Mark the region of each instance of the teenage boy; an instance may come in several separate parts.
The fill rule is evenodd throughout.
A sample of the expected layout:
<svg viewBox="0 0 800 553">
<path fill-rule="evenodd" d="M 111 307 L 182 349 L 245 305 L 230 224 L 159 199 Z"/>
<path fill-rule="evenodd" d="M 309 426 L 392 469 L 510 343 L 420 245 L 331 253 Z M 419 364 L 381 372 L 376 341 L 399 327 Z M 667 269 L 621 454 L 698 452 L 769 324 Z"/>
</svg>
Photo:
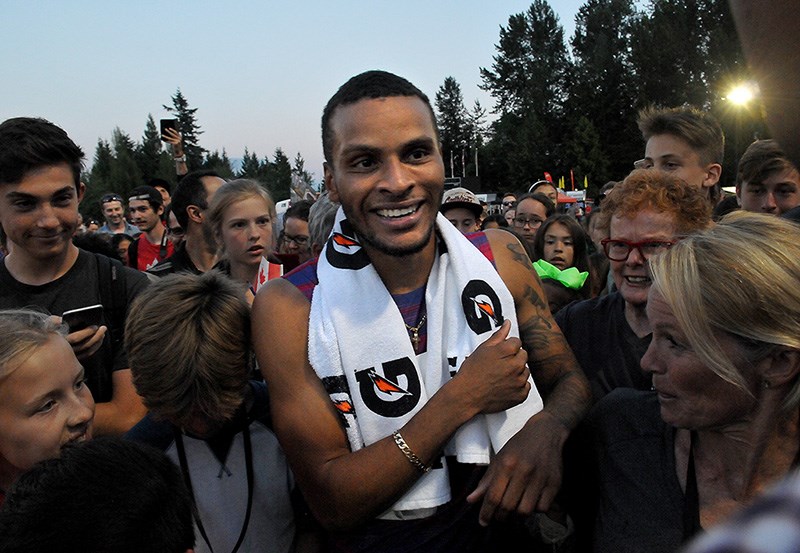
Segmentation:
<svg viewBox="0 0 800 553">
<path fill-rule="evenodd" d="M 656 169 L 671 173 L 692 186 L 703 189 L 712 206 L 716 204 L 720 194 L 718 183 L 721 177 L 724 148 L 724 136 L 720 124 L 709 114 L 688 106 L 665 109 L 650 108 L 640 111 L 637 123 L 646 143 L 644 159 L 635 162 L 635 168 Z"/>
<path fill-rule="evenodd" d="M 131 192 L 129 199 L 129 211 L 131 219 L 141 233 L 137 239 L 130 245 L 128 252 L 129 266 L 142 271 L 148 270 L 161 261 L 172 255 L 174 247 L 171 241 L 165 235 L 166 230 L 161 218 L 164 210 L 162 195 L 153 187 L 145 185 L 134 188 Z"/>
<path fill-rule="evenodd" d="M 0 262 L 0 308 L 40 307 L 55 315 L 62 315 L 65 311 L 102 304 L 103 308 L 98 320 L 87 321 L 88 326 L 72 328 L 67 338 L 86 371 L 87 383 L 97 404 L 95 420 L 95 434 L 122 434 L 144 415 L 144 409 L 133 385 L 122 341 L 127 304 L 147 283 L 146 276 L 104 256 L 81 250 L 72 243 L 72 237 L 78 225 L 78 206 L 85 192 L 85 185 L 80 181 L 83 153 L 62 129 L 45 120 L 36 118 L 13 118 L 0 124 L 0 237 L 10 253 Z"/>
<path fill-rule="evenodd" d="M 775 140 L 757 140 L 750 145 L 740 159 L 737 170 L 736 187 L 736 194 L 739 204 L 743 210 L 766 214 L 781 215 L 800 205 L 800 173 Z"/>
</svg>

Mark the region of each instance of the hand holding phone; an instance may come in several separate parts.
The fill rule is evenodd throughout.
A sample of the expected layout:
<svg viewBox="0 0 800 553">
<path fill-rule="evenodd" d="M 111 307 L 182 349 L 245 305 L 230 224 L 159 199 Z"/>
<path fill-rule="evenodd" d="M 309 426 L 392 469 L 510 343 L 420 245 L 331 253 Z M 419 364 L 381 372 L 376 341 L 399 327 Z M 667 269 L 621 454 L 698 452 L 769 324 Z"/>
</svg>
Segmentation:
<svg viewBox="0 0 800 553">
<path fill-rule="evenodd" d="M 176 137 L 180 140 L 180 134 L 178 133 L 177 124 L 178 123 L 177 119 L 161 119 L 160 124 L 161 140 L 167 142 L 173 143 Z"/>
</svg>

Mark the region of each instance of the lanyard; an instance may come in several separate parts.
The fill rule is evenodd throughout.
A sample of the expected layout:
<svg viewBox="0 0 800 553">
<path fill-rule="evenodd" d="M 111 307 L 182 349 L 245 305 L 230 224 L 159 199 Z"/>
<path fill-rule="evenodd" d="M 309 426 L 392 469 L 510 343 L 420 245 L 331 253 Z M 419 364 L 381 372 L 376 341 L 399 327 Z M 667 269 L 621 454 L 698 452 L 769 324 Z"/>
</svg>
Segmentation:
<svg viewBox="0 0 800 553">
<path fill-rule="evenodd" d="M 245 537 L 249 523 L 252 508 L 254 480 L 253 471 L 253 460 L 251 439 L 249 425 L 246 425 L 243 430 L 248 494 L 246 511 L 244 521 L 237 541 L 231 553 L 237 553 Z M 174 433 L 180 468 L 194 505 L 194 516 L 199 530 L 210 551 L 214 551 L 200 518 L 193 490 L 185 451 L 181 431 L 176 428 Z"/>
</svg>

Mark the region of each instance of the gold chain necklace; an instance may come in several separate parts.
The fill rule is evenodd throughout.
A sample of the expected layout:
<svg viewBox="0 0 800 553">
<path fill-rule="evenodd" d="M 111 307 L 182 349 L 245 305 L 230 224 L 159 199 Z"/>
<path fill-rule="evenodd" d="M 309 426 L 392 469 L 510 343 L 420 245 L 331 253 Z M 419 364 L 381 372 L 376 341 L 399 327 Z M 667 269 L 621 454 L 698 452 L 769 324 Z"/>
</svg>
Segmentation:
<svg viewBox="0 0 800 553">
<path fill-rule="evenodd" d="M 419 331 L 422 327 L 426 321 L 426 314 L 423 314 L 418 324 L 413 327 L 409 325 L 404 322 L 406 328 L 410 335 L 411 342 L 414 349 L 416 352 L 419 342 Z"/>
</svg>

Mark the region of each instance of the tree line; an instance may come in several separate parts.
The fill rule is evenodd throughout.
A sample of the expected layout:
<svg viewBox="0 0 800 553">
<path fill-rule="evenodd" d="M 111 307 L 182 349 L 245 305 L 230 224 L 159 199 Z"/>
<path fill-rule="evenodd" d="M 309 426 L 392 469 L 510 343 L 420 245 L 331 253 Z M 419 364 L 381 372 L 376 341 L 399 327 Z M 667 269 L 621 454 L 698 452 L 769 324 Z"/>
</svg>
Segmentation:
<svg viewBox="0 0 800 553">
<path fill-rule="evenodd" d="M 113 129 L 110 140 L 99 139 L 95 150 L 92 168 L 84 177 L 87 187 L 86 197 L 82 203 L 82 212 L 85 217 L 103 218 L 99 201 L 106 192 L 116 192 L 125 199 L 129 191 L 153 178 L 160 178 L 174 184 L 176 180 L 175 165 L 171 151 L 161 140 L 161 135 L 153 116 L 149 113 L 141 140 L 137 142 L 118 127 Z M 192 108 L 179 88 L 171 98 L 171 104 L 163 106 L 177 121 L 189 170 L 212 169 L 224 178 L 254 178 L 268 189 L 275 201 L 289 198 L 292 190 L 299 191 L 313 187 L 311 174 L 305 170 L 303 157 L 298 153 L 292 163 L 279 146 L 271 157 L 260 157 L 246 148 L 239 169 L 235 169 L 225 149 L 209 151 L 201 146 L 199 138 L 203 132 L 196 115 L 198 108 Z"/>
<path fill-rule="evenodd" d="M 567 46 L 561 24 L 547 0 L 534 0 L 525 12 L 512 15 L 501 29 L 491 67 L 479 69 L 482 88 L 492 94 L 494 121 L 486 126 L 484 109 L 477 104 L 467 111 L 458 82 L 447 76 L 435 97 L 447 176 L 479 175 L 485 190 L 523 190 L 546 172 L 565 177 L 569 190 L 571 170 L 577 186 L 588 180 L 590 196 L 608 180 L 621 180 L 632 168 L 633 161 L 643 157 L 644 144 L 636 124 L 637 111 L 651 105 L 666 107 L 690 105 L 709 111 L 719 120 L 727 136 L 723 180 L 730 184 L 739 155 L 756 136 L 763 138 L 767 131 L 759 108 L 735 108 L 724 98 L 730 85 L 750 78 L 726 0 L 653 0 L 640 9 L 634 0 L 588 0 L 578 11 L 574 33 Z"/>
<path fill-rule="evenodd" d="M 651 0 L 642 8 L 633 0 L 587 0 L 576 14 L 574 35 L 566 43 L 563 28 L 547 0 L 534 0 L 525 12 L 511 15 L 500 31 L 492 66 L 478 68 L 482 87 L 494 99 L 490 124 L 488 110 L 476 100 L 468 110 L 458 81 L 448 75 L 434 97 L 447 176 L 479 176 L 484 190 L 524 190 L 546 172 L 581 186 L 586 179 L 591 197 L 608 180 L 621 180 L 632 168 L 632 162 L 642 157 L 644 145 L 636 125 L 637 111 L 651 105 L 671 107 L 689 104 L 711 112 L 721 122 L 727 138 L 722 182 L 730 185 L 739 155 L 754 137 L 766 137 L 766 127 L 759 107 L 735 108 L 724 98 L 730 85 L 750 78 L 726 0 Z M 154 120 L 149 114 L 141 140 L 137 142 L 119 128 L 113 130 L 110 141 L 99 139 L 89 175 L 85 215 L 99 215 L 98 198 L 105 192 L 127 193 L 131 188 L 155 176 L 174 182 L 175 172 L 171 154 L 164 147 Z M 245 149 L 240 168 L 235 171 L 225 150 L 209 152 L 200 145 L 201 130 L 195 112 L 179 88 L 165 107 L 178 121 L 190 169 L 212 168 L 225 178 L 254 177 L 265 185 L 277 201 L 290 197 L 290 191 L 307 189 L 314 185 L 299 152 L 292 163 L 280 147 L 268 158 Z"/>
</svg>

